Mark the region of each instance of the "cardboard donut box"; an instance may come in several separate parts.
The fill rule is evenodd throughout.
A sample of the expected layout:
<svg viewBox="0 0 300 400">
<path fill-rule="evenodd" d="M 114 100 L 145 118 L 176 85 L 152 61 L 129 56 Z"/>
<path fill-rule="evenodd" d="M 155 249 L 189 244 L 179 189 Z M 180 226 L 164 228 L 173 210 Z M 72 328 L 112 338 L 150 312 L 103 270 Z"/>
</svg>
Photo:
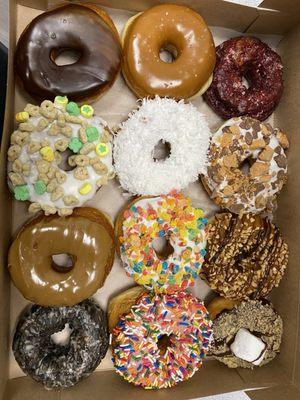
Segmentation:
<svg viewBox="0 0 300 400">
<path fill-rule="evenodd" d="M 125 382 L 111 369 L 97 370 L 89 377 L 70 389 L 62 391 L 46 391 L 43 386 L 24 376 L 15 377 L 11 372 L 11 335 L 17 319 L 16 310 L 22 309 L 23 305 L 20 294 L 12 287 L 7 269 L 7 253 L 14 233 L 29 217 L 26 204 L 13 202 L 6 181 L 6 156 L 11 133 L 14 127 L 14 113 L 31 100 L 15 86 L 13 59 L 17 38 L 25 27 L 35 16 L 51 7 L 68 2 L 56 0 L 10 0 L 10 41 L 8 75 L 8 86 L 4 127 L 1 146 L 0 202 L 1 206 L 0 253 L 0 398 L 4 400 L 93 400 L 99 399 L 146 400 L 155 398 L 159 400 L 173 400 L 194 399 L 199 397 L 241 390 L 246 390 L 249 398 L 259 400 L 293 400 L 300 399 L 300 208 L 300 184 L 299 180 L 300 164 L 300 111 L 300 0 L 265 0 L 258 9 L 218 0 L 175 0 L 171 2 L 190 6 L 202 15 L 210 27 L 220 27 L 243 33 L 252 34 L 279 35 L 277 50 L 283 59 L 285 89 L 281 101 L 272 118 L 272 123 L 285 131 L 290 141 L 290 148 L 288 152 L 289 170 L 288 182 L 279 197 L 278 208 L 275 215 L 275 222 L 279 225 L 290 248 L 290 259 L 287 272 L 279 287 L 273 291 L 270 297 L 275 307 L 283 318 L 284 324 L 283 340 L 280 354 L 274 361 L 263 367 L 252 370 L 242 369 L 230 369 L 213 359 L 208 359 L 192 379 L 171 389 L 155 391 L 139 389 Z M 111 122 L 119 122 L 125 119 L 136 100 L 119 77 L 120 83 L 101 99 L 93 105 L 102 117 L 109 108 Z M 165 1 L 145 0 L 100 0 L 90 2 L 103 6 L 116 20 L 119 16 L 128 16 Z M 213 129 L 220 125 L 221 120 L 216 121 L 209 117 L 209 125 Z M 118 92 L 118 109 L 115 93 Z"/>
</svg>

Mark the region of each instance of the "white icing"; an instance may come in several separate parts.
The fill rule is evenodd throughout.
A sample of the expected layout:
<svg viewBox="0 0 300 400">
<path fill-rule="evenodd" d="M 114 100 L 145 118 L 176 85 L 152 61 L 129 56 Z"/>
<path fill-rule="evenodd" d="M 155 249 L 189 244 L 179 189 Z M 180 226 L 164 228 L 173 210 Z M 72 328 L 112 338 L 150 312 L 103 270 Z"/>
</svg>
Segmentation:
<svg viewBox="0 0 300 400">
<path fill-rule="evenodd" d="M 182 101 L 178 102 L 171 99 L 157 97 L 153 100 L 143 99 L 141 106 L 135 111 L 130 114 L 128 120 L 123 123 L 114 141 L 114 156 L 115 166 L 122 187 L 133 194 L 148 195 L 154 195 L 167 194 L 174 189 L 181 190 L 190 183 L 197 180 L 199 174 L 206 172 L 206 155 L 209 143 L 210 133 L 205 117 L 191 104 L 186 104 Z M 153 149 L 160 140 L 170 143 L 171 149 L 169 158 L 155 162 L 153 158 Z"/>
<path fill-rule="evenodd" d="M 252 363 L 255 365 L 259 365 L 262 361 L 266 352 L 266 346 L 264 342 L 259 338 L 252 334 L 248 330 L 241 328 L 237 333 L 233 342 L 230 347 L 231 350 L 235 356 L 241 359 Z"/>
</svg>

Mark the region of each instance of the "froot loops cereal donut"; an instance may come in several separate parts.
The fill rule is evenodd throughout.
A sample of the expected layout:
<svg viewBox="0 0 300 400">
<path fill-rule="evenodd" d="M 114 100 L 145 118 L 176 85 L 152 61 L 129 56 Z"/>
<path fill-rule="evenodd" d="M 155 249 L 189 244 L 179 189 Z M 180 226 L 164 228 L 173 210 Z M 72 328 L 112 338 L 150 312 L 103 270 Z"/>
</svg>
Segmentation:
<svg viewBox="0 0 300 400">
<path fill-rule="evenodd" d="M 106 317 L 104 313 L 96 303 L 91 300 L 87 300 L 72 307 L 44 307 L 33 305 L 20 317 L 13 339 L 13 351 L 15 358 L 23 372 L 35 380 L 42 383 L 47 389 L 58 389 L 71 387 L 92 373 L 104 357 L 108 349 L 109 338 Z"/>
<path fill-rule="evenodd" d="M 203 93 L 211 83 L 215 60 L 215 48 L 212 35 L 207 25 L 200 15 L 188 7 L 172 4 L 162 4 L 153 7 L 129 19 L 124 29 L 122 38 L 124 55 L 122 71 L 128 85 L 138 97 L 144 97 L 157 95 L 180 99 L 194 97 Z M 164 60 L 161 55 L 165 51 L 170 57 Z"/>
<path fill-rule="evenodd" d="M 126 380 L 138 386 L 148 389 L 168 388 L 188 379 L 199 369 L 206 354 L 212 337 L 211 324 L 206 309 L 201 301 L 189 294 L 182 292 L 181 293 L 160 295 L 156 294 L 146 294 L 142 296 L 128 314 L 122 316 L 113 333 L 113 360 L 116 372 Z"/>
<path fill-rule="evenodd" d="M 187 104 L 169 99 L 156 97 L 152 100 L 143 99 L 141 106 L 135 111 L 130 114 L 128 120 L 123 123 L 114 141 L 114 158 L 115 166 L 122 188 L 134 194 L 154 196 L 169 193 L 173 190 L 181 190 L 190 183 L 198 179 L 198 174 L 206 172 L 206 155 L 210 138 L 210 132 L 205 117 L 191 104 Z M 162 160 L 156 160 L 154 156 L 154 149 L 161 142 L 168 144 L 170 148 L 170 156 Z"/>
<path fill-rule="evenodd" d="M 216 204 L 235 213 L 246 212 L 259 213 L 265 210 L 272 212 L 276 206 L 276 196 L 282 188 L 287 179 L 287 159 L 285 151 L 289 146 L 288 138 L 281 130 L 272 128 L 271 124 L 263 123 L 249 117 L 238 117 L 230 120 L 223 124 L 217 132 L 213 135 L 208 152 L 207 174 L 201 177 L 205 187 Z M 242 170 L 248 164 L 249 170 Z"/>
<path fill-rule="evenodd" d="M 267 219 L 258 215 L 248 214 L 237 215 L 226 212 L 216 214 L 209 222 L 207 226 L 207 243 L 205 260 L 202 270 L 211 288 L 228 299 L 265 298 L 273 288 L 278 286 L 287 268 L 289 253 L 288 246 L 285 242 L 279 229 Z"/>
<path fill-rule="evenodd" d="M 281 57 L 265 43 L 254 37 L 238 37 L 226 41 L 216 48 L 216 64 L 211 85 L 204 95 L 206 102 L 224 119 L 245 115 L 264 121 L 273 112 L 280 100 L 283 90 L 282 68 L 283 69 Z M 244 85 L 243 81 L 243 77 L 247 79 L 249 86 Z"/>
<path fill-rule="evenodd" d="M 172 194 L 154 198 L 143 198 L 134 200 L 127 208 L 120 213 L 115 226 L 116 234 L 120 244 L 120 254 L 126 271 L 137 283 L 157 292 L 172 292 L 185 289 L 195 283 L 204 260 L 206 240 L 205 229 L 206 220 L 202 209 L 191 206 L 191 200 L 176 192 Z M 153 247 L 153 243 L 156 238 L 165 238 L 168 244 L 162 254 L 158 254 Z"/>
<path fill-rule="evenodd" d="M 220 310 L 213 322 L 214 339 L 210 348 L 210 355 L 212 355 L 219 361 L 225 364 L 230 368 L 251 368 L 260 367 L 272 361 L 280 351 L 280 347 L 283 330 L 283 324 L 282 319 L 269 302 L 265 300 L 249 300 L 236 305 L 229 309 L 226 307 L 221 308 L 221 300 L 219 306 Z"/>
<path fill-rule="evenodd" d="M 119 35 L 113 22 L 104 10 L 92 4 L 65 4 L 38 15 L 25 29 L 18 41 L 15 58 L 15 68 L 20 82 L 24 88 L 31 96 L 39 101 L 47 98 L 52 100 L 56 95 L 64 94 L 79 102 L 91 102 L 107 91 L 112 85 L 118 75 L 121 65 L 122 50 Z M 75 51 L 78 58 L 71 63 L 64 65 L 55 61 L 66 49 Z"/>
<path fill-rule="evenodd" d="M 57 96 L 54 103 L 45 99 L 39 106 L 28 104 L 23 111 L 16 114 L 16 119 L 19 124 L 17 129 L 11 134 L 11 145 L 8 151 L 8 176 L 10 186 L 14 193 L 15 200 L 30 201 L 29 212 L 35 212 L 42 209 L 46 215 L 57 213 L 62 216 L 71 214 L 74 207 L 80 206 L 95 195 L 96 191 L 110 179 L 114 177 L 114 169 L 112 163 L 112 154 L 111 133 L 106 121 L 94 115 L 94 109 L 88 105 L 79 106 L 65 97 Z"/>
<path fill-rule="evenodd" d="M 56 215 L 46 216 L 41 214 L 24 225 L 18 233 L 9 250 L 8 259 L 8 268 L 13 282 L 25 298 L 37 304 L 45 306 L 71 306 L 93 295 L 103 284 L 113 265 L 115 247 L 113 227 L 109 219 L 101 211 L 91 208 L 86 207 L 75 209 L 73 215 L 63 218 Z"/>
</svg>

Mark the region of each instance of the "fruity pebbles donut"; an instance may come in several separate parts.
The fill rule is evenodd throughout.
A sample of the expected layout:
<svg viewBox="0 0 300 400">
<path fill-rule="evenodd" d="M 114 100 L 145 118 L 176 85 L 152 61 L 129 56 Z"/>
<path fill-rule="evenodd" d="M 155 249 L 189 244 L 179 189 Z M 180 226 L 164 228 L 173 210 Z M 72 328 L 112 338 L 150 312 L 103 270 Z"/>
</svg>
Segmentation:
<svg viewBox="0 0 300 400">
<path fill-rule="evenodd" d="M 206 309 L 201 301 L 188 293 L 180 292 L 181 293 L 160 295 L 156 294 L 144 294 L 132 308 L 128 314 L 122 316 L 113 332 L 113 360 L 116 372 L 126 380 L 137 386 L 149 389 L 169 388 L 192 377 L 202 364 L 202 360 L 206 355 L 212 337 L 211 324 Z"/>
<path fill-rule="evenodd" d="M 39 107 L 27 103 L 25 110 L 16 114 L 16 119 L 19 123 L 18 129 L 11 134 L 11 145 L 8 151 L 8 170 L 9 184 L 13 191 L 15 199 L 32 203 L 29 208 L 29 212 L 36 212 L 42 209 L 46 215 L 57 213 L 62 216 L 71 214 L 74 207 L 78 207 L 93 197 L 99 188 L 115 175 L 112 163 L 112 156 L 111 133 L 106 122 L 99 117 L 93 116 L 94 112 L 93 108 L 88 105 L 79 106 L 65 97 L 57 96 L 54 103 L 48 100 L 43 101 Z"/>
<path fill-rule="evenodd" d="M 116 234 L 119 241 L 121 258 L 128 275 L 132 276 L 137 283 L 157 292 L 173 292 L 185 289 L 189 286 L 193 286 L 199 274 L 204 259 L 206 242 L 205 225 L 207 221 L 202 209 L 191 206 L 191 200 L 177 193 L 154 198 L 139 198 L 135 200 L 124 210 L 120 213 L 116 223 Z M 163 254 L 159 254 L 153 247 L 154 241 L 158 238 L 165 238 L 168 244 Z"/>
<path fill-rule="evenodd" d="M 283 85 L 282 72 L 283 66 L 280 56 L 267 45 L 257 38 L 253 37 L 238 37 L 226 41 L 216 48 L 216 64 L 212 84 L 203 96 L 206 102 L 224 119 L 245 115 L 264 121 L 271 115 L 279 102 L 283 91 Z M 249 84 L 248 89 L 243 82 L 243 78 L 246 78 Z"/>
<path fill-rule="evenodd" d="M 210 132 L 204 115 L 199 112 L 192 104 L 186 104 L 182 101 L 178 102 L 171 99 L 157 97 L 152 100 L 144 99 L 138 110 L 132 112 L 127 120 L 121 125 L 120 130 L 114 139 L 114 158 L 115 166 L 122 188 L 134 194 L 154 196 L 169 193 L 173 190 L 180 190 L 198 178 L 199 173 L 205 173 L 206 154 L 210 138 Z M 154 148 L 162 142 L 170 146 L 170 156 L 159 161 L 154 158 Z"/>
<path fill-rule="evenodd" d="M 249 117 L 237 117 L 225 122 L 213 136 L 208 150 L 207 175 L 202 177 L 202 181 L 209 194 L 216 204 L 235 213 L 246 212 L 259 213 L 265 210 L 272 212 L 276 207 L 276 196 L 287 181 L 287 159 L 285 151 L 289 146 L 288 138 L 281 130 L 272 128 L 270 124 L 261 122 Z M 243 166 L 248 163 L 249 171 L 243 170 Z"/>
</svg>

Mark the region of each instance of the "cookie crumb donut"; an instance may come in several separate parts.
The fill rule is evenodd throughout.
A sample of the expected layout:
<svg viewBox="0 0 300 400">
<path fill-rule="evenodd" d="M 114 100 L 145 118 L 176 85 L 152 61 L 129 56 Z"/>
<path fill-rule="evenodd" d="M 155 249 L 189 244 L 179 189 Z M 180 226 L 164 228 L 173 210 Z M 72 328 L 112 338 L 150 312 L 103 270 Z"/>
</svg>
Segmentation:
<svg viewBox="0 0 300 400">
<path fill-rule="evenodd" d="M 148 289 L 157 292 L 173 292 L 183 290 L 194 285 L 199 276 L 205 253 L 206 240 L 205 227 L 207 220 L 202 209 L 193 207 L 190 199 L 179 193 L 152 198 L 138 198 L 134 200 L 124 209 L 120 212 L 115 225 L 116 236 L 119 243 L 121 260 L 126 271 L 139 285 L 143 285 Z M 158 238 L 166 239 L 166 246 L 160 251 L 155 250 L 154 243 Z"/>
<path fill-rule="evenodd" d="M 184 6 L 172 4 L 162 4 L 153 7 L 133 17 L 127 22 L 122 35 L 124 57 L 122 65 L 122 71 L 127 84 L 139 98 L 159 96 L 180 99 L 185 99 L 201 95 L 208 87 L 212 80 L 212 75 L 215 63 L 215 48 L 212 34 L 202 17 L 190 8 Z M 161 58 L 161 51 L 165 51 L 173 57 L 169 61 Z"/>
<path fill-rule="evenodd" d="M 108 316 L 108 322 L 109 330 L 111 333 L 117 324 L 119 320 L 122 315 L 128 313 L 133 305 L 135 305 L 139 297 L 148 292 L 146 290 L 143 286 L 135 286 L 122 292 L 113 298 L 109 301 L 107 314 Z"/>
<path fill-rule="evenodd" d="M 266 218 L 251 214 L 236 215 L 225 213 L 217 213 L 207 226 L 207 241 L 205 261 L 202 268 L 202 272 L 211 288 L 228 299 L 236 300 L 250 298 L 258 299 L 266 297 L 274 287 L 278 286 L 285 272 L 288 263 L 289 251 L 279 229 Z"/>
<path fill-rule="evenodd" d="M 118 75 L 121 65 L 122 50 L 118 32 L 113 22 L 105 11 L 93 4 L 67 4 L 52 9 L 36 17 L 25 29 L 18 42 L 15 57 L 15 69 L 21 85 L 34 99 L 41 101 L 46 98 L 53 100 L 55 96 L 63 94 L 80 103 L 93 101 L 108 90 L 112 85 Z M 79 57 L 75 62 L 65 65 L 56 64 L 56 58 L 66 50 L 74 50 Z"/>
<path fill-rule="evenodd" d="M 208 152 L 207 173 L 201 177 L 205 188 L 214 202 L 221 207 L 236 213 L 244 212 L 259 213 L 265 210 L 271 212 L 276 208 L 276 196 L 281 190 L 287 179 L 287 159 L 285 151 L 290 145 L 284 132 L 271 126 L 249 117 L 237 117 L 225 122 L 212 137 Z M 242 169 L 248 163 L 249 171 Z"/>
<path fill-rule="evenodd" d="M 91 374 L 96 368 L 107 353 L 109 341 L 108 329 L 105 314 L 93 300 L 87 300 L 72 307 L 42 307 L 34 304 L 20 317 L 13 339 L 13 352 L 16 360 L 23 372 L 35 380 L 42 383 L 47 389 L 61 389 L 71 387 Z M 55 342 L 56 335 L 63 334 L 67 328 L 70 337 L 65 337 L 62 342 Z"/>
<path fill-rule="evenodd" d="M 131 113 L 128 118 L 120 127 L 119 131 L 114 140 L 114 157 L 115 167 L 122 188 L 133 194 L 154 196 L 169 193 L 173 190 L 181 190 L 190 183 L 198 179 L 198 174 L 206 172 L 206 155 L 210 138 L 210 132 L 204 115 L 199 112 L 192 104 L 187 104 L 170 99 L 157 97 L 151 100 L 143 99 L 139 108 Z M 155 160 L 154 149 L 161 142 L 168 144 L 170 148 L 170 155 L 163 160 Z"/>
<path fill-rule="evenodd" d="M 143 295 L 127 314 L 122 316 L 113 332 L 113 360 L 116 372 L 129 382 L 146 389 L 157 389 L 171 387 L 192 377 L 201 365 L 206 355 L 212 337 L 211 322 L 208 317 L 207 311 L 202 302 L 190 294 L 183 292 L 173 294 L 160 295 L 151 293 Z"/>
<path fill-rule="evenodd" d="M 231 39 L 224 42 L 216 48 L 216 64 L 213 75 L 213 80 L 211 85 L 204 95 L 204 98 L 213 110 L 224 119 L 245 115 L 263 121 L 269 117 L 279 103 L 283 90 L 283 83 L 282 74 L 283 66 L 280 56 L 267 45 L 258 38 L 245 36 Z M 249 86 L 248 88 L 243 82 L 243 78 L 247 79 Z"/>
<path fill-rule="evenodd" d="M 24 110 L 16 114 L 18 128 L 11 134 L 11 144 L 8 150 L 8 174 L 9 184 L 14 194 L 15 199 L 23 201 L 31 201 L 29 211 L 34 213 L 41 210 L 47 215 L 57 213 L 62 216 L 70 215 L 74 208 L 82 205 L 93 197 L 98 189 L 114 177 L 114 169 L 112 163 L 112 134 L 107 124 L 102 118 L 95 116 L 93 108 L 89 105 L 78 106 L 75 102 L 68 101 L 67 97 L 57 96 L 54 102 L 45 99 L 39 107 L 28 103 Z"/>
<path fill-rule="evenodd" d="M 283 324 L 281 318 L 268 301 L 249 300 L 235 306 L 230 310 L 221 313 L 213 320 L 213 327 L 214 337 L 210 349 L 210 355 L 212 355 L 219 361 L 225 364 L 230 368 L 235 368 L 239 367 L 252 369 L 258 366 L 260 367 L 272 361 L 280 351 L 280 347 L 283 329 Z"/>
<path fill-rule="evenodd" d="M 24 225 L 18 233 L 9 250 L 8 259 L 8 267 L 12 281 L 25 298 L 34 303 L 45 306 L 71 306 L 93 295 L 103 284 L 112 267 L 114 258 L 114 234 L 111 222 L 102 212 L 95 209 L 86 207 L 87 208 L 77 208 L 71 216 L 63 218 L 56 216 L 48 216 L 40 215 Z M 67 255 L 71 263 L 66 265 L 58 259 L 62 255 Z"/>
</svg>

